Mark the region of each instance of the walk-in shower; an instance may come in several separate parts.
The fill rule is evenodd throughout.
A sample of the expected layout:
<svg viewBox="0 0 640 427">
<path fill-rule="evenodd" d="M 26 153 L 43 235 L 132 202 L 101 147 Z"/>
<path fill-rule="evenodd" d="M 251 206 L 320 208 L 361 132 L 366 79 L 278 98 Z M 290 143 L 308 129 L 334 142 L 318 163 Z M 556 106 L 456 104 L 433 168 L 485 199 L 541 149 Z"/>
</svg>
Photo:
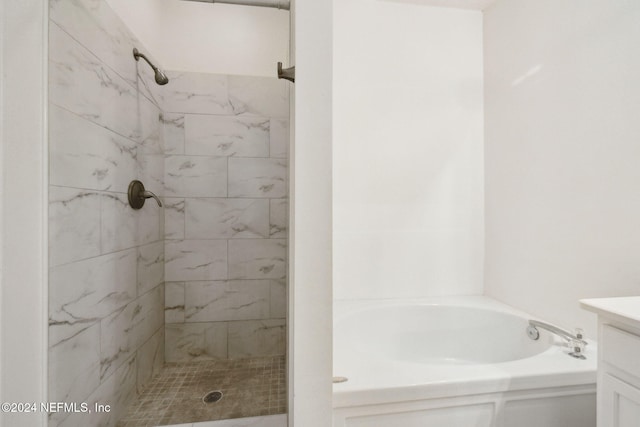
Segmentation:
<svg viewBox="0 0 640 427">
<path fill-rule="evenodd" d="M 288 266 L 289 83 L 277 79 L 275 62 L 286 57 L 288 42 L 282 36 L 260 75 L 244 75 L 227 67 L 215 72 L 195 64 L 183 65 L 180 49 L 146 43 L 131 32 L 135 26 L 116 13 L 110 0 L 61 0 L 51 3 L 49 29 L 49 254 L 48 396 L 54 401 L 109 405 L 109 412 L 48 414 L 50 427 L 74 425 L 113 427 L 165 426 L 239 418 L 263 417 L 262 424 L 284 426 L 287 411 L 286 354 Z M 252 12 L 274 14 L 279 28 L 288 24 L 288 13 L 274 10 L 235 7 L 233 12 L 253 16 Z M 175 1 L 186 12 L 221 9 Z M 218 52 L 210 63 L 225 62 Z M 137 64 L 141 58 L 152 68 Z M 162 61 L 154 55 L 162 49 Z"/>
</svg>

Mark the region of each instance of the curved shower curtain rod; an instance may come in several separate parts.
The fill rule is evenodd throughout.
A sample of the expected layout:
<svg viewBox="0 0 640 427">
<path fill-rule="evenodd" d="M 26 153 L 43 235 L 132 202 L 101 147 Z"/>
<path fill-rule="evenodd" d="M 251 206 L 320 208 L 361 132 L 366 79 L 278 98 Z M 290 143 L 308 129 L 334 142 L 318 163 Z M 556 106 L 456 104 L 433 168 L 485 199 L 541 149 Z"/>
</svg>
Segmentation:
<svg viewBox="0 0 640 427">
<path fill-rule="evenodd" d="M 194 1 L 212 3 L 221 3 L 241 5 L 252 6 L 267 7 L 281 9 L 286 10 L 290 10 L 290 0 L 185 0 L 188 1 Z"/>
</svg>

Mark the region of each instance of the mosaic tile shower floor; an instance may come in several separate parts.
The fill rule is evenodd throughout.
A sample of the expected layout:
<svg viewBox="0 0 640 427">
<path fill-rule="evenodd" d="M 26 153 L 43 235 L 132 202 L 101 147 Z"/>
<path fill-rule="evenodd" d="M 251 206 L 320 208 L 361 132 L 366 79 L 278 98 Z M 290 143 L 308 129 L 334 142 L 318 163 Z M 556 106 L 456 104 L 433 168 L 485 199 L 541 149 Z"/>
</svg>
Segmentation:
<svg viewBox="0 0 640 427">
<path fill-rule="evenodd" d="M 127 412 L 117 425 L 119 427 L 147 427 L 266 415 L 286 413 L 286 394 L 285 363 L 284 356 L 248 359 L 207 361 L 184 363 L 168 363 L 159 374 L 155 376 L 129 408 Z M 205 404 L 202 399 L 206 392 L 218 390 L 223 393 L 223 398 L 214 403 Z"/>
</svg>

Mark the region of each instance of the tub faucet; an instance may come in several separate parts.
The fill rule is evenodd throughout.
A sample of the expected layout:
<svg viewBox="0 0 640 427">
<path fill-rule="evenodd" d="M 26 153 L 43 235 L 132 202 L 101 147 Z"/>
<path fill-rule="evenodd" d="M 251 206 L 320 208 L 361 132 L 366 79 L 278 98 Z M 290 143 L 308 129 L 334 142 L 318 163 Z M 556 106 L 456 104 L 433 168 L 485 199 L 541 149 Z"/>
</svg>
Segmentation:
<svg viewBox="0 0 640 427">
<path fill-rule="evenodd" d="M 545 329 L 567 340 L 569 347 L 573 349 L 573 351 L 569 353 L 570 356 L 581 359 L 585 359 L 587 358 L 583 355 L 585 346 L 588 344 L 583 338 L 583 333 L 582 329 L 577 328 L 574 335 L 568 331 L 551 324 L 535 320 L 529 320 L 529 324 L 527 328 L 527 335 L 533 340 L 538 340 L 540 335 L 537 328 Z"/>
</svg>

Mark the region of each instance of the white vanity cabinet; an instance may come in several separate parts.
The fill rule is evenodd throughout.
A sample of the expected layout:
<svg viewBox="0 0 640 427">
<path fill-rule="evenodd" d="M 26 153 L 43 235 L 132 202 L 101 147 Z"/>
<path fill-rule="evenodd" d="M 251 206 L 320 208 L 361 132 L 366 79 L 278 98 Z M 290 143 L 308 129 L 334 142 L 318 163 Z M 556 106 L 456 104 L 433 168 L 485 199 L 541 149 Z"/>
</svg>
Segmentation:
<svg viewBox="0 0 640 427">
<path fill-rule="evenodd" d="M 597 410 L 597 427 L 640 427 L 640 297 L 622 297 L 616 298 L 590 299 L 581 301 L 581 305 L 584 309 L 598 313 L 598 345 L 599 353 L 598 357 Z"/>
</svg>

